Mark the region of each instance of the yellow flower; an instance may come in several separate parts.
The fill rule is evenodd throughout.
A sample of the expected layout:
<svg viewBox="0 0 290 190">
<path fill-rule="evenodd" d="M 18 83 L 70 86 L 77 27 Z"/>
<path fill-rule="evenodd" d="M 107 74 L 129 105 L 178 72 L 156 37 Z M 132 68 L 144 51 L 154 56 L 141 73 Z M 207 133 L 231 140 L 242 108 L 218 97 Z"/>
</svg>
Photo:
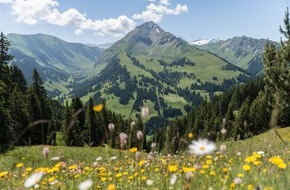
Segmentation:
<svg viewBox="0 0 290 190">
<path fill-rule="evenodd" d="M 103 111 L 102 110 L 104 106 L 103 104 L 99 104 L 94 106 L 93 105 L 93 110 L 97 112 Z"/>
<path fill-rule="evenodd" d="M 228 168 L 223 168 L 223 172 L 227 173 L 229 170 Z"/>
<path fill-rule="evenodd" d="M 260 161 L 254 161 L 254 163 L 253 164 L 257 166 L 261 165 L 263 163 Z"/>
<path fill-rule="evenodd" d="M 244 171 L 250 171 L 251 169 L 250 165 L 244 164 L 246 165 L 242 165 L 244 166 L 242 167 Z"/>
<path fill-rule="evenodd" d="M 23 163 L 19 163 L 15 166 L 18 168 L 22 167 L 23 165 Z"/>
<path fill-rule="evenodd" d="M 29 172 L 33 170 L 31 169 L 33 168 L 29 167 L 24 170 L 27 172 Z"/>
<path fill-rule="evenodd" d="M 267 160 L 273 164 L 278 166 L 280 164 L 285 162 L 279 157 L 275 156 L 272 157 Z"/>
<path fill-rule="evenodd" d="M 132 149 L 131 147 L 129 151 L 132 153 L 134 153 L 138 151 L 138 148 L 136 147 L 132 147 Z"/>
<path fill-rule="evenodd" d="M 132 175 L 128 177 L 128 180 L 132 180 L 134 177 Z"/>
<path fill-rule="evenodd" d="M 277 168 L 284 169 L 288 166 L 284 163 L 284 162 L 277 165 L 279 167 Z"/>
<path fill-rule="evenodd" d="M 69 170 L 73 170 L 77 168 L 77 165 L 72 165 L 68 167 Z"/>
<path fill-rule="evenodd" d="M 258 152 L 253 152 L 253 154 L 252 155 L 256 158 L 261 158 L 261 154 L 256 153 Z"/>
<path fill-rule="evenodd" d="M 189 132 L 191 133 L 188 133 L 188 138 L 192 139 L 194 137 L 193 133 Z"/>
<path fill-rule="evenodd" d="M 139 166 L 143 166 L 145 162 L 146 161 L 142 160 L 138 163 Z"/>
<path fill-rule="evenodd" d="M 2 172 L 0 172 L 0 178 L 8 174 L 8 172 L 6 171 Z"/>
<path fill-rule="evenodd" d="M 250 163 L 256 161 L 256 157 L 252 156 L 250 156 L 246 158 L 245 161 L 245 162 Z"/>
<path fill-rule="evenodd" d="M 80 177 L 79 176 L 81 175 L 78 174 L 74 175 L 75 180 L 76 179 Z"/>
<path fill-rule="evenodd" d="M 271 187 L 265 187 L 264 190 L 273 190 L 273 188 Z"/>
<path fill-rule="evenodd" d="M 206 161 L 207 166 L 208 165 L 212 164 L 212 160 L 208 159 Z"/>
<path fill-rule="evenodd" d="M 236 175 L 239 177 L 240 178 L 244 177 L 243 176 L 243 174 L 240 173 Z"/>
<path fill-rule="evenodd" d="M 176 172 L 178 169 L 178 165 L 169 165 L 168 167 L 168 171 L 171 172 Z"/>
<path fill-rule="evenodd" d="M 191 172 L 195 172 L 196 170 L 196 168 L 192 167 L 183 167 L 183 172 L 186 173 Z"/>
<path fill-rule="evenodd" d="M 213 171 L 212 170 L 209 174 L 212 176 L 215 176 L 215 172 Z"/>
<path fill-rule="evenodd" d="M 107 188 L 107 190 L 116 190 L 116 186 L 113 184 L 109 184 Z"/>
<path fill-rule="evenodd" d="M 247 190 L 254 190 L 254 189 L 253 185 L 248 185 L 247 188 Z"/>
<path fill-rule="evenodd" d="M 236 187 L 236 184 L 232 182 L 230 185 L 230 188 L 233 189 Z"/>
<path fill-rule="evenodd" d="M 121 177 L 122 175 L 122 173 L 118 173 L 114 176 L 117 178 Z"/>
<path fill-rule="evenodd" d="M 48 182 L 53 182 L 55 179 L 55 177 L 50 177 L 48 180 Z"/>
</svg>

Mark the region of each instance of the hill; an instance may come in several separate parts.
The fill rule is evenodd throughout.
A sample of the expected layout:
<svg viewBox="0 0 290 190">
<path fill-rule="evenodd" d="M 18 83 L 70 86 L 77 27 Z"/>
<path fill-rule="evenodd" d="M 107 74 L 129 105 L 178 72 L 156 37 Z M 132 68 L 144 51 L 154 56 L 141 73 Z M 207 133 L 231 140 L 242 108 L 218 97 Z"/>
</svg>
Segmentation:
<svg viewBox="0 0 290 190">
<path fill-rule="evenodd" d="M 22 71 L 29 84 L 30 83 L 33 69 L 37 69 L 39 71 L 40 75 L 45 83 L 45 86 L 51 96 L 55 97 L 69 92 L 70 88 L 73 88 L 75 82 L 85 78 L 84 71 L 89 70 L 95 65 L 97 59 L 101 54 L 103 50 L 97 47 L 90 46 L 79 43 L 69 43 L 53 36 L 42 34 L 28 35 L 12 34 L 8 34 L 7 38 L 11 43 L 10 49 L 11 53 L 14 57 L 13 64 L 17 65 Z"/>
<path fill-rule="evenodd" d="M 255 75 L 260 75 L 263 69 L 262 54 L 264 50 L 265 44 L 269 41 L 265 39 L 256 39 L 244 36 L 236 37 L 225 40 L 210 41 L 210 43 L 199 43 L 202 45 L 198 45 L 198 43 L 192 44 L 196 47 L 209 51 L 217 55 L 239 67 L 240 67 Z M 278 47 L 278 43 L 271 41 L 273 43 Z"/>
</svg>

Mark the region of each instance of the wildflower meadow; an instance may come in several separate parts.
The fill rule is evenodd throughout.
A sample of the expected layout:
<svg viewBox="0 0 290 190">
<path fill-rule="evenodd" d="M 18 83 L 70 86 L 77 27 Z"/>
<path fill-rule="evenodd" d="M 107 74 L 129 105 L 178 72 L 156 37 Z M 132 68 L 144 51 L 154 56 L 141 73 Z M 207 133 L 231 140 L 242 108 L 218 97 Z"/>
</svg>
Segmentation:
<svg viewBox="0 0 290 190">
<path fill-rule="evenodd" d="M 206 139 L 195 139 L 189 134 L 187 139 L 191 142 L 186 150 L 173 155 L 155 151 L 156 145 L 152 144 L 150 153 L 140 152 L 136 146 L 126 150 L 115 150 L 106 145 L 102 147 L 85 147 L 81 148 L 75 147 L 47 146 L 16 147 L 0 155 L 0 189 L 78 189 L 82 190 L 91 189 L 103 189 L 107 190 L 124 189 L 150 189 L 154 190 L 171 189 L 181 190 L 198 189 L 206 190 L 223 189 L 242 189 L 285 190 L 290 189 L 290 161 L 289 138 L 290 127 L 277 130 L 283 140 L 278 137 L 274 130 L 242 141 L 234 141 L 212 142 Z M 124 140 L 125 135 L 121 134 L 120 140 Z"/>
</svg>

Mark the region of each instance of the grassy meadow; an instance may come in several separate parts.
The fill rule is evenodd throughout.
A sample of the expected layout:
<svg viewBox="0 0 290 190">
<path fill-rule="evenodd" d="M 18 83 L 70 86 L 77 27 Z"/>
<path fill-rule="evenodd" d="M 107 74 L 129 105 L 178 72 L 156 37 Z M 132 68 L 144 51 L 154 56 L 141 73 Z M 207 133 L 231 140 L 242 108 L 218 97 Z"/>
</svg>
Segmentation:
<svg viewBox="0 0 290 190">
<path fill-rule="evenodd" d="M 115 150 L 107 146 L 101 147 L 87 147 L 79 148 L 75 147 L 45 146 L 36 146 L 16 147 L 5 151 L 0 154 L 0 189 L 24 189 L 31 184 L 27 189 L 106 189 L 111 190 L 118 189 L 130 189 L 134 190 L 138 189 L 159 190 L 166 189 L 180 190 L 199 189 L 203 190 L 226 189 L 243 189 L 250 190 L 254 189 L 269 190 L 285 190 L 290 189 L 290 151 L 289 147 L 290 139 L 290 127 L 276 130 L 283 140 L 280 139 L 275 130 L 271 130 L 266 133 L 241 141 L 234 141 L 216 142 L 217 150 L 210 154 L 197 156 L 191 153 L 187 150 L 174 155 L 169 155 L 165 153 L 156 153 L 153 146 L 151 153 L 139 153 L 136 147 L 129 150 Z M 31 179 L 34 173 L 38 174 L 41 173 L 41 177 Z M 189 133 L 187 141 L 190 142 L 192 137 Z"/>
</svg>

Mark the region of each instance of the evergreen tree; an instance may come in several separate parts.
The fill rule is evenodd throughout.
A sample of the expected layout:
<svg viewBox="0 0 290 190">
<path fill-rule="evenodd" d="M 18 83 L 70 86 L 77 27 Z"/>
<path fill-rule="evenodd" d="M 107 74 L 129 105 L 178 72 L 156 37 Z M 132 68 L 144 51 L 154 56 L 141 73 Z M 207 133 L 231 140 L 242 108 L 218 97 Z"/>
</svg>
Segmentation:
<svg viewBox="0 0 290 190">
<path fill-rule="evenodd" d="M 8 41 L 6 36 L 1 31 L 0 38 L 0 73 L 4 71 L 2 70 L 4 66 L 4 65 L 8 64 L 9 61 L 13 60 L 13 56 L 8 53 L 9 47 L 11 45 L 9 41 Z"/>
<path fill-rule="evenodd" d="M 68 136 L 73 137 L 69 140 L 73 143 L 70 145 L 75 146 L 80 146 L 80 147 L 84 145 L 84 138 L 82 132 L 84 129 L 85 120 L 84 107 L 82 101 L 77 97 L 76 97 L 72 99 L 71 108 L 74 114 L 73 122 L 75 123 L 71 126 L 69 133 L 71 134 Z"/>
<path fill-rule="evenodd" d="M 260 92 L 258 97 L 253 101 L 250 107 L 250 113 L 249 111 L 250 120 L 249 124 L 250 130 L 254 135 L 256 135 L 267 130 L 269 127 L 270 117 L 272 108 L 271 105 L 268 104 L 271 94 L 267 94 L 263 91 L 264 92 Z"/>
<path fill-rule="evenodd" d="M 10 144 L 11 137 L 14 135 L 11 133 L 10 124 L 11 126 L 10 119 L 10 115 L 9 110 L 5 103 L 6 96 L 5 92 L 6 92 L 7 87 L 4 83 L 4 82 L 0 80 L 0 119 L 0 148 L 4 145 L 8 145 L 9 142 Z"/>
<path fill-rule="evenodd" d="M 49 121 L 51 118 L 51 108 L 49 104 L 49 100 L 47 96 L 45 88 L 43 87 L 43 83 L 41 78 L 37 71 L 35 69 L 33 70 L 32 83 L 28 89 L 28 97 L 29 111 L 32 123 L 31 125 L 32 129 L 30 131 L 31 140 L 32 144 L 46 144 L 47 142 L 47 136 L 50 135 L 49 132 Z"/>
<path fill-rule="evenodd" d="M 265 88 L 266 92 L 273 95 L 273 114 L 271 118 L 276 121 L 275 117 L 279 116 L 279 121 L 274 125 L 281 125 L 285 126 L 290 124 L 290 118 L 289 114 L 290 106 L 290 99 L 289 101 L 290 93 L 290 75 L 289 71 L 290 59 L 290 38 L 289 33 L 290 35 L 289 13 L 287 8 L 284 21 L 285 29 L 280 26 L 280 30 L 286 39 L 285 41 L 281 41 L 281 46 L 277 51 L 273 44 L 268 43 L 265 48 L 265 53 L 263 54 L 264 70 L 264 79 L 266 84 Z M 278 114 L 275 113 L 278 112 Z"/>
<path fill-rule="evenodd" d="M 26 94 L 23 93 L 18 86 L 15 86 L 9 98 L 10 98 L 10 109 L 12 125 L 12 128 L 15 133 L 15 138 L 16 136 L 15 143 L 17 145 L 24 145 L 28 143 L 28 140 L 26 132 L 28 126 L 30 122 L 30 118 L 28 110 L 28 104 Z"/>
<path fill-rule="evenodd" d="M 11 68 L 11 80 L 14 85 L 12 86 L 18 86 L 19 89 L 24 93 L 26 93 L 27 89 L 27 82 L 22 72 L 17 66 L 13 65 Z"/>
<path fill-rule="evenodd" d="M 84 140 L 87 144 L 94 145 L 98 145 L 97 143 L 101 142 L 99 141 L 101 140 L 96 138 L 98 137 L 97 130 L 97 126 L 96 115 L 93 109 L 94 103 L 92 98 L 90 98 L 88 104 L 86 108 L 85 115 L 85 129 L 83 133 L 84 135 Z"/>
<path fill-rule="evenodd" d="M 61 139 L 57 139 L 57 142 L 60 144 L 64 141 L 67 146 L 70 146 L 72 144 L 73 136 L 73 131 L 72 131 L 74 123 L 73 117 L 73 113 L 72 109 L 70 109 L 68 101 L 66 99 L 65 106 L 63 113 L 62 128 L 59 134 L 59 138 Z"/>
</svg>

